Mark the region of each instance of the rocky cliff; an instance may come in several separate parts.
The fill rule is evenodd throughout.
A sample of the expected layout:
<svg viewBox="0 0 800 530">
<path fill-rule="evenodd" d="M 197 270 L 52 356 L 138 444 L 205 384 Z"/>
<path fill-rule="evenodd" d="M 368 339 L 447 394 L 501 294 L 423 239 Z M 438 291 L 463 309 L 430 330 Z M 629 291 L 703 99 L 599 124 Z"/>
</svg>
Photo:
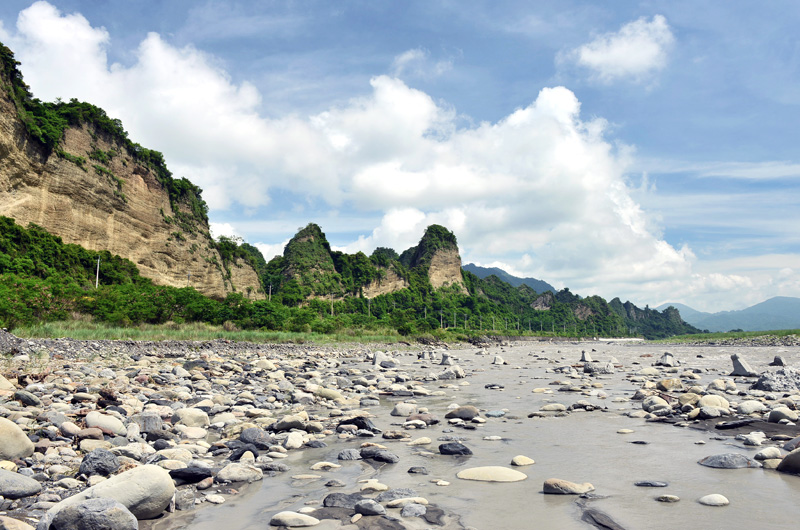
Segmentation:
<svg viewBox="0 0 800 530">
<path fill-rule="evenodd" d="M 32 134 L 23 119 L 19 97 L 15 98 L 15 85 L 6 60 L 3 74 L 0 78 L 0 214 L 13 218 L 23 226 L 32 222 L 59 236 L 67 243 L 74 243 L 93 250 L 107 250 L 130 260 L 138 266 L 141 274 L 159 284 L 179 287 L 192 286 L 205 295 L 222 298 L 232 291 L 238 291 L 252 298 L 263 298 L 258 277 L 252 266 L 241 258 L 221 256 L 211 237 L 205 215 L 198 215 L 187 195 L 172 196 L 155 169 L 131 152 L 131 145 L 90 121 L 67 126 L 56 146 L 48 146 Z"/>
</svg>

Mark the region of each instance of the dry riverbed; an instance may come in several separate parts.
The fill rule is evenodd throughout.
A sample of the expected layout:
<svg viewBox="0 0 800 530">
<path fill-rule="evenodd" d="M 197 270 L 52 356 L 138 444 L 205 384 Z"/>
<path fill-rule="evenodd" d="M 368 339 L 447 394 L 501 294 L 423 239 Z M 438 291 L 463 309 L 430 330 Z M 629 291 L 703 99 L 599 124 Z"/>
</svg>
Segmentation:
<svg viewBox="0 0 800 530">
<path fill-rule="evenodd" d="M 800 450 L 796 450 L 800 376 L 791 368 L 800 362 L 796 337 L 761 344 L 669 345 L 616 341 L 490 343 L 449 347 L 379 345 L 330 347 L 233 343 L 224 341 L 147 343 L 128 341 L 23 340 L 0 331 L 0 479 L 0 528 L 75 528 L 236 530 L 312 526 L 319 529 L 510 528 L 775 528 L 791 526 L 800 518 Z"/>
</svg>

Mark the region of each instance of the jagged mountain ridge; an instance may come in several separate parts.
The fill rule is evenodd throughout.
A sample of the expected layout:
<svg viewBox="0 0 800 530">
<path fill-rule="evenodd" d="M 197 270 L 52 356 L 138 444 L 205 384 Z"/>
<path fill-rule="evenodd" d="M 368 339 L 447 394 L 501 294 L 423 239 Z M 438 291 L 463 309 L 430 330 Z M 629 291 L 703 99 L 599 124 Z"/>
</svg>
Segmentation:
<svg viewBox="0 0 800 530">
<path fill-rule="evenodd" d="M 684 320 L 701 329 L 717 332 L 723 332 L 738 329 L 745 331 L 762 331 L 788 329 L 800 329 L 800 298 L 778 296 L 741 310 L 726 311 L 711 313 L 698 311 L 684 304 L 674 303 L 661 304 L 658 308 L 666 308 L 672 306 L 679 310 Z"/>
<path fill-rule="evenodd" d="M 66 241 L 93 250 L 105 250 L 134 262 L 143 276 L 158 284 L 177 287 L 192 286 L 205 295 L 221 298 L 234 291 L 246 293 L 251 298 L 263 298 L 258 276 L 248 260 L 234 254 L 229 254 L 211 238 L 200 190 L 185 179 L 173 179 L 160 154 L 132 143 L 119 122 L 108 117 L 102 109 L 74 100 L 68 103 L 41 103 L 30 94 L 11 51 L 0 43 L 0 214 L 15 219 L 20 226 L 34 223 Z"/>
<path fill-rule="evenodd" d="M 542 280 L 527 277 L 521 278 L 513 275 L 497 267 L 483 267 L 470 263 L 463 265 L 463 269 L 470 272 L 483 279 L 491 275 L 494 275 L 513 286 L 517 287 L 524 284 L 531 288 L 538 293 L 542 293 L 546 291 L 558 292 L 553 286 Z"/>
</svg>

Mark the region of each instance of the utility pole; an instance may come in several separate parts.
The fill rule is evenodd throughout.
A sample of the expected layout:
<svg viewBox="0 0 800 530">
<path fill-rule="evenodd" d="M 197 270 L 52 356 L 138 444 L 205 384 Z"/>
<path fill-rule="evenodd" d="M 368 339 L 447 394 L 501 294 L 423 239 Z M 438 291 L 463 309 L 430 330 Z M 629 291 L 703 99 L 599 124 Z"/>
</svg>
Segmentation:
<svg viewBox="0 0 800 530">
<path fill-rule="evenodd" d="M 440 309 L 440 326 L 442 330 L 443 328 L 443 319 L 442 312 Z"/>
<path fill-rule="evenodd" d="M 456 315 L 456 311 L 454 309 L 453 314 L 454 320 L 454 324 L 453 326 L 454 328 L 457 327 Z"/>
<path fill-rule="evenodd" d="M 368 317 L 371 317 L 371 299 L 367 298 L 368 304 Z"/>
<path fill-rule="evenodd" d="M 99 255 L 97 259 L 96 278 L 96 289 L 100 288 L 99 287 L 99 271 L 100 259 Z"/>
<path fill-rule="evenodd" d="M 269 294 L 268 301 L 271 302 L 271 297 L 272 285 L 270 282 L 269 287 Z"/>
</svg>

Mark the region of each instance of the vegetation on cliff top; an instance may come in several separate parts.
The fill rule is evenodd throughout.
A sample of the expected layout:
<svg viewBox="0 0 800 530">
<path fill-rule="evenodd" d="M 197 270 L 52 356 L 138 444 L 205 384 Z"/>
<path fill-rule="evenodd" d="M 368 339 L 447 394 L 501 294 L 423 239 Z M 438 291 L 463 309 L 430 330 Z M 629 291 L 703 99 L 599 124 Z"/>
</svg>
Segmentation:
<svg viewBox="0 0 800 530">
<path fill-rule="evenodd" d="M 177 215 L 180 211 L 178 204 L 185 204 L 196 220 L 208 224 L 207 205 L 201 197 L 202 190 L 185 178 L 175 179 L 167 167 L 162 153 L 145 148 L 130 140 L 119 119 L 110 118 L 104 110 L 91 104 L 72 99 L 68 103 L 58 100 L 54 102 L 43 102 L 33 96 L 18 67 L 20 63 L 15 60 L 13 52 L 0 42 L 0 65 L 5 91 L 16 107 L 18 116 L 32 138 L 41 144 L 48 155 L 56 151 L 64 136 L 65 130 L 69 127 L 79 127 L 86 123 L 92 125 L 97 133 L 106 135 L 111 141 L 124 148 L 134 160 L 153 171 L 157 179 L 167 191 L 172 209 Z M 68 153 L 59 152 L 62 157 Z"/>
</svg>

